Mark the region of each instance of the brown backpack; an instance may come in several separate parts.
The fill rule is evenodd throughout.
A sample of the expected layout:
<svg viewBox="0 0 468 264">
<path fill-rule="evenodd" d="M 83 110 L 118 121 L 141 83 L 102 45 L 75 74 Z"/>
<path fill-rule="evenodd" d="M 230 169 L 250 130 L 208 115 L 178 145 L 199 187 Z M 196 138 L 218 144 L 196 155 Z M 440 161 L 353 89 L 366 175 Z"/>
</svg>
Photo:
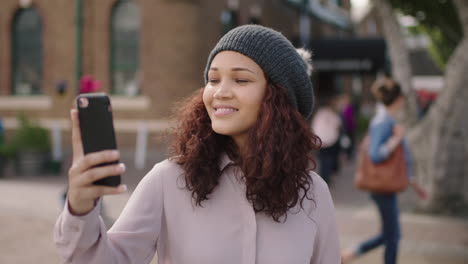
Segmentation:
<svg viewBox="0 0 468 264">
<path fill-rule="evenodd" d="M 377 164 L 371 161 L 368 154 L 369 144 L 369 136 L 367 135 L 362 142 L 359 149 L 358 163 L 354 180 L 354 185 L 359 189 L 366 191 L 377 193 L 394 193 L 404 191 L 408 186 L 409 180 L 408 182 L 406 163 L 405 161 L 403 144 L 401 142 L 385 161 Z"/>
</svg>

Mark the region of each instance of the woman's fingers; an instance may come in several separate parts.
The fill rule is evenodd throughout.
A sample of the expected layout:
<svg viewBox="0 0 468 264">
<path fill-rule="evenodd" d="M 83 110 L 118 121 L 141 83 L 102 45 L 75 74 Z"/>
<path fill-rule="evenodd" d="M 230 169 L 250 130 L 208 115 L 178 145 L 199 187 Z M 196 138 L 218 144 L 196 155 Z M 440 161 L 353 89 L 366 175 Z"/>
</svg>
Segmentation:
<svg viewBox="0 0 468 264">
<path fill-rule="evenodd" d="M 125 166 L 122 162 L 118 164 L 110 165 L 100 167 L 96 167 L 88 170 L 81 174 L 80 177 L 77 177 L 74 179 L 72 184 L 76 186 L 84 186 L 89 185 L 98 180 L 111 176 L 116 176 L 122 174 L 125 170 Z"/>
<path fill-rule="evenodd" d="M 83 151 L 81 135 L 79 125 L 78 112 L 75 108 L 70 111 L 72 130 L 72 139 L 73 159 L 73 163 L 79 159 L 83 157 L 84 153 Z"/>
<path fill-rule="evenodd" d="M 105 150 L 102 151 L 90 153 L 79 159 L 74 161 L 72 166 L 69 171 L 70 177 L 74 177 L 73 175 L 81 174 L 93 167 L 100 164 L 114 162 L 120 159 L 120 153 L 116 150 Z"/>
<path fill-rule="evenodd" d="M 79 188 L 70 188 L 68 194 L 68 201 L 70 212 L 75 215 L 84 215 L 90 212 L 94 208 L 96 199 L 97 199 L 105 195 L 110 195 L 121 194 L 127 190 L 127 185 L 120 185 L 116 187 L 105 186 L 93 185 L 90 186 L 86 186 Z"/>
<path fill-rule="evenodd" d="M 100 179 L 121 174 L 126 170 L 124 164 L 114 164 L 103 166 L 97 166 L 98 164 L 111 163 L 119 160 L 121 154 L 116 150 L 107 150 L 91 153 L 84 155 L 78 117 L 78 111 L 72 108 L 71 113 L 72 133 L 73 162 L 69 172 L 69 188 L 68 197 L 70 210 L 79 215 L 89 212 L 93 208 L 96 199 L 104 195 L 119 194 L 126 191 L 126 186 L 122 185 L 115 187 L 96 185 L 91 184 Z"/>
</svg>

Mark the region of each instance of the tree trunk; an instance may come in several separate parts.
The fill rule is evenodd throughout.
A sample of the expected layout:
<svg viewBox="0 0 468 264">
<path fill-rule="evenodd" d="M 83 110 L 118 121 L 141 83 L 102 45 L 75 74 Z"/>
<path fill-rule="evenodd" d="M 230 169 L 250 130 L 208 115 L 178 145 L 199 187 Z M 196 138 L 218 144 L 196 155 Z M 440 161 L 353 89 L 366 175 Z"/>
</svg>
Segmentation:
<svg viewBox="0 0 468 264">
<path fill-rule="evenodd" d="M 406 104 L 405 103 L 404 115 L 402 115 L 402 121 L 409 126 L 413 126 L 417 120 L 418 112 L 418 108 L 415 93 L 412 84 L 412 75 L 408 49 L 406 46 L 404 38 L 397 18 L 388 0 L 373 0 L 374 7 L 377 12 L 378 17 L 382 22 L 385 37 L 391 60 L 393 78 L 399 82 L 405 94 Z"/>
<path fill-rule="evenodd" d="M 431 189 L 431 199 L 425 204 L 426 208 L 432 211 L 441 211 L 449 213 L 455 213 L 461 209 L 465 209 L 468 201 L 468 144 L 466 138 L 468 134 L 468 124 L 466 114 L 468 110 L 468 74 L 468 21 L 468 2 L 464 0 L 454 0 L 464 32 L 464 37 L 459 44 L 450 58 L 445 71 L 445 85 L 421 126 L 416 129 L 413 136 L 415 149 L 427 154 L 420 153 L 422 157 L 426 154 L 426 161 L 422 161 L 418 168 L 424 164 L 422 177 Z"/>
<path fill-rule="evenodd" d="M 465 115 L 468 111 L 468 67 L 468 0 L 453 0 L 458 12 L 464 32 L 464 37 L 452 55 L 447 65 L 444 78 L 445 82 L 444 87 L 428 113 L 423 119 L 415 124 L 417 109 L 417 105 L 414 93 L 411 87 L 411 76 L 408 52 L 405 46 L 403 36 L 388 0 L 373 0 L 384 25 L 384 32 L 390 51 L 395 78 L 399 81 L 409 98 L 407 104 L 410 117 L 410 123 L 414 124 L 407 133 L 409 142 L 414 156 L 416 177 L 429 191 L 431 197 L 422 205 L 425 209 L 433 212 L 456 213 L 465 208 L 468 202 L 468 140 L 464 139 L 468 136 L 468 121 Z"/>
<path fill-rule="evenodd" d="M 433 186 L 432 200 L 427 204 L 429 209 L 440 211 L 445 210 L 450 212 L 459 210 L 466 205 L 468 196 L 466 196 L 468 183 L 467 180 L 468 162 L 468 145 L 466 142 L 466 136 L 468 136 L 468 124 L 466 115 L 468 112 L 468 92 L 467 88 L 468 78 L 467 74 L 468 70 L 468 2 L 465 0 L 454 0 L 463 29 L 464 33 L 464 37 L 450 58 L 445 73 L 445 86 L 434 105 L 430 110 L 428 118 L 431 124 L 431 130 L 435 133 L 432 145 L 433 149 L 432 170 L 428 179 Z"/>
</svg>

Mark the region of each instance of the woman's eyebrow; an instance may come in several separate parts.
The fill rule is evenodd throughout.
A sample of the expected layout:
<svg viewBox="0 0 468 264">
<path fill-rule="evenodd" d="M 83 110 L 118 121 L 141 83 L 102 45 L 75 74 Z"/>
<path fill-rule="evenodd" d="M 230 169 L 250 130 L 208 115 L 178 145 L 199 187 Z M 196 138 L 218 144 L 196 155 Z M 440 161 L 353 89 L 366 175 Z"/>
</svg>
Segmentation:
<svg viewBox="0 0 468 264">
<path fill-rule="evenodd" d="M 236 67 L 237 68 L 233 68 L 232 71 L 247 71 L 252 73 L 255 74 L 255 72 L 251 70 L 246 68 Z"/>
<path fill-rule="evenodd" d="M 231 69 L 233 71 L 247 71 L 252 73 L 255 74 L 255 72 L 249 69 L 240 67 L 236 67 Z M 216 67 L 212 67 L 208 70 L 213 71 L 218 71 L 220 70 Z"/>
</svg>

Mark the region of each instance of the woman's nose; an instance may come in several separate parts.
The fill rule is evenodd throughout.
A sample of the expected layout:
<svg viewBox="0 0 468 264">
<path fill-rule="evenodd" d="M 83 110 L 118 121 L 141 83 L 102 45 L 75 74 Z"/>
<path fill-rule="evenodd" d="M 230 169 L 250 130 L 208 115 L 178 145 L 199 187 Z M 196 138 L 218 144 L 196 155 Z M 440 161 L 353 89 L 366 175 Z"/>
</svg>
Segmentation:
<svg viewBox="0 0 468 264">
<path fill-rule="evenodd" d="M 214 94 L 214 98 L 220 99 L 221 98 L 230 98 L 232 95 L 232 93 L 230 85 L 225 81 L 221 81 L 223 82 L 220 82 Z"/>
</svg>

